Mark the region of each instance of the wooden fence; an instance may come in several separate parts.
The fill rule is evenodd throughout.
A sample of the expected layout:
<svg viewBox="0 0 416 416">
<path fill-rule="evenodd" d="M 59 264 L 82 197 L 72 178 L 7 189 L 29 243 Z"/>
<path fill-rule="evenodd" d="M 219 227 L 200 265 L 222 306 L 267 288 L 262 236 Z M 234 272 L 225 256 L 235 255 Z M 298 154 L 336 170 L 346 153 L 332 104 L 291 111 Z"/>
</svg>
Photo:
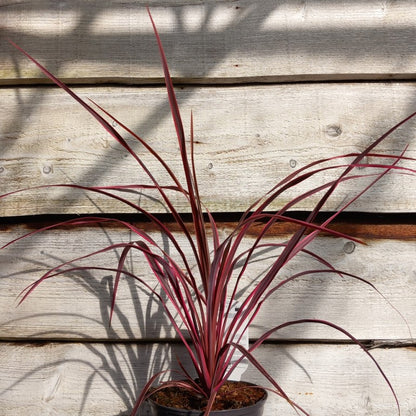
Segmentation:
<svg viewBox="0 0 416 416">
<path fill-rule="evenodd" d="M 149 4 L 162 37 L 187 129 L 191 110 L 195 120 L 197 166 L 202 196 L 211 210 L 219 215 L 221 232 L 226 234 L 239 212 L 282 177 L 317 158 L 358 151 L 416 109 L 416 3 L 412 1 L 261 0 L 71 1 L 36 1 L 0 0 L 0 193 L 41 184 L 64 183 L 90 185 L 128 184 L 141 181 L 142 175 L 125 153 L 81 107 L 42 77 L 38 69 L 7 43 L 8 38 L 19 44 L 83 97 L 93 99 L 147 140 L 178 170 L 177 147 L 163 83 L 157 47 L 144 3 Z M 113 226 L 107 229 L 82 227 L 45 232 L 0 251 L 0 415 L 127 415 L 147 377 L 170 364 L 181 350 L 159 306 L 141 289 L 128 280 L 122 284 L 112 327 L 108 323 L 112 275 L 92 273 L 52 280 L 40 288 L 25 302 L 16 308 L 16 296 L 44 270 L 112 242 L 131 238 L 121 227 Z M 313 247 L 337 267 L 369 279 L 386 298 L 355 280 L 321 277 L 299 279 L 272 300 L 249 331 L 252 340 L 271 324 L 299 318 L 324 318 L 345 328 L 369 346 L 394 386 L 402 408 L 402 416 L 416 416 L 416 344 L 411 335 L 416 333 L 416 189 L 414 177 L 390 176 L 352 208 L 336 226 L 363 239 L 368 245 L 357 245 L 346 240 L 323 237 Z M 391 416 L 397 414 L 394 399 L 374 365 L 361 350 L 332 329 L 309 325 L 278 333 L 258 354 L 289 395 L 314 416 Z M 47 192 L 43 188 L 0 200 L 0 244 L 66 216 L 90 213 L 133 215 L 111 200 L 64 188 Z M 408 156 L 416 157 L 415 121 L 411 121 L 392 136 L 381 149 L 398 152 L 408 143 Z M 272 396 L 266 405 L 265 416 L 296 414 L 284 401 Z M 141 206 L 162 215 L 166 208 L 149 195 L 140 195 Z M 277 225 L 268 238 L 283 241 L 291 230 Z M 97 259 L 97 265 L 114 265 L 116 252 Z M 134 216 L 133 220 L 157 238 L 162 238 L 149 224 Z M 340 193 L 326 209 L 330 212 L 342 203 L 346 194 Z M 264 384 L 260 375 L 248 368 L 245 377 Z M 142 263 L 134 260 L 134 270 L 150 278 Z M 263 271 L 260 263 L 247 278 L 247 284 Z M 308 267 L 306 258 L 293 267 Z M 311 209 L 305 203 L 299 210 Z"/>
</svg>

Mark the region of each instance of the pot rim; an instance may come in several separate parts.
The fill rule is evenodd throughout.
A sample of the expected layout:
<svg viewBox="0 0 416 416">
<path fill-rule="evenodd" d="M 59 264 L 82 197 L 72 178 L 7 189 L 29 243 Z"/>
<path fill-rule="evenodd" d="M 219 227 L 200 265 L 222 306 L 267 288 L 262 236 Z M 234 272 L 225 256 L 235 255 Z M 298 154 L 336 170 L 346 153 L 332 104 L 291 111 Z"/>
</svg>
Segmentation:
<svg viewBox="0 0 416 416">
<path fill-rule="evenodd" d="M 241 382 L 245 383 L 250 386 L 257 387 L 262 390 L 263 390 L 264 394 L 262 398 L 255 403 L 251 405 L 238 408 L 230 409 L 214 410 L 209 413 L 214 415 L 220 415 L 227 412 L 236 411 L 243 409 L 248 409 L 263 406 L 268 397 L 268 393 L 265 388 L 254 383 L 248 382 L 243 380 L 239 381 L 235 380 L 229 380 L 232 381 Z M 199 412 L 203 413 L 205 411 L 198 409 L 187 409 L 171 407 L 165 406 L 158 403 L 150 397 L 146 400 L 152 405 L 164 409 L 168 409 L 180 411 Z"/>
</svg>

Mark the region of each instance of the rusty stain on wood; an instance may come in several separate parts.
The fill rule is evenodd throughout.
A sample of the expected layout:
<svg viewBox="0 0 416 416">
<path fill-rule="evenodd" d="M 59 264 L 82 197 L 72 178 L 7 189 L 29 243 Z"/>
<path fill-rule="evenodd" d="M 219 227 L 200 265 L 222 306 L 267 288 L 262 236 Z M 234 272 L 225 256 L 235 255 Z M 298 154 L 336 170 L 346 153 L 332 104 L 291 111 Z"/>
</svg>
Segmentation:
<svg viewBox="0 0 416 416">
<path fill-rule="evenodd" d="M 416 240 L 416 223 L 409 222 L 389 223 L 385 222 L 377 223 L 365 223 L 353 220 L 349 221 L 337 221 L 331 224 L 329 228 L 345 234 L 351 235 L 363 239 L 386 239 L 409 240 Z M 27 219 L 4 219 L 0 226 L 0 232 L 8 232 L 19 226 L 27 229 L 31 231 L 47 226 L 58 223 L 69 218 L 66 217 L 57 217 L 55 220 L 47 219 L 44 216 L 36 217 L 35 216 Z M 289 236 L 299 228 L 297 224 L 282 222 L 278 222 L 272 226 L 268 232 L 268 236 L 278 236 L 280 237 Z M 104 227 L 108 229 L 123 229 L 123 227 L 115 221 L 110 221 L 97 224 L 90 224 L 73 226 L 63 225 L 56 229 L 67 230 L 75 229 Z M 128 220 L 137 227 L 148 232 L 157 231 L 155 225 L 147 221 L 138 221 L 130 216 L 119 216 L 115 215 L 114 218 Z M 239 222 L 235 221 L 224 221 L 219 220 L 217 224 L 220 229 L 226 232 L 236 228 Z M 248 230 L 247 235 L 252 236 L 258 235 L 264 224 L 262 223 L 256 223 Z M 172 231 L 181 231 L 178 225 L 170 220 L 163 220 L 164 224 Z M 191 232 L 192 230 L 192 224 L 189 220 L 184 222 Z M 326 232 L 321 234 L 328 235 Z M 209 223 L 206 228 L 209 229 Z"/>
<path fill-rule="evenodd" d="M 329 228 L 345 234 L 352 235 L 364 239 L 385 239 L 416 240 L 416 223 L 407 222 L 391 223 L 363 223 L 352 220 L 332 223 Z M 13 219 L 8 222 L 5 218 L 0 225 L 0 232 L 8 232 L 17 226 L 22 226 L 30 230 L 34 230 L 67 220 L 66 216 L 55 220 L 47 220 L 41 216 L 28 219 Z M 269 229 L 268 236 L 281 236 L 290 235 L 300 227 L 296 224 L 283 222 L 278 222 Z M 73 226 L 61 226 L 56 228 L 69 230 L 74 229 L 101 227 L 112 229 L 120 229 L 124 228 L 115 221 L 98 224 L 92 224 Z M 157 231 L 155 225 L 147 221 L 138 221 L 127 217 L 134 225 L 146 231 Z M 238 224 L 237 221 L 223 221 L 219 220 L 217 223 L 218 227 L 226 232 L 236 228 Z M 255 223 L 249 230 L 247 235 L 257 235 L 261 230 L 264 224 L 260 223 Z M 180 231 L 179 225 L 169 220 L 164 220 L 164 224 L 172 231 Z M 192 222 L 185 220 L 186 225 L 192 232 Z M 114 215 L 114 218 L 125 219 L 126 217 Z"/>
</svg>

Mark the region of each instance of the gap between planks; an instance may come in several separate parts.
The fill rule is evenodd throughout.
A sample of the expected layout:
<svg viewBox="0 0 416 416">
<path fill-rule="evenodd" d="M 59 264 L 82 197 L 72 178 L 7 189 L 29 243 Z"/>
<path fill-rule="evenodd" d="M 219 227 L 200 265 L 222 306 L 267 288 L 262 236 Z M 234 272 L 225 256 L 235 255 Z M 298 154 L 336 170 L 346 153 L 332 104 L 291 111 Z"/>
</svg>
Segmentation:
<svg viewBox="0 0 416 416">
<path fill-rule="evenodd" d="M 157 344 L 158 343 L 162 344 L 181 345 L 181 341 L 177 339 L 146 339 L 146 341 L 134 339 L 127 340 L 109 339 L 77 339 L 65 338 L 45 339 L 35 338 L 37 339 L 23 338 L 4 338 L 0 337 L 0 344 L 12 344 L 24 346 L 30 346 L 35 348 L 53 344 L 111 344 L 128 345 L 132 344 L 141 345 Z M 281 339 L 264 342 L 262 345 L 286 346 L 291 345 L 356 345 L 356 343 L 348 339 L 309 339 L 305 340 L 291 339 Z M 367 350 L 377 349 L 408 348 L 416 349 L 416 339 L 408 338 L 410 339 L 394 339 L 358 340 Z M 250 342 L 254 342 L 254 339 L 250 339 Z"/>
<path fill-rule="evenodd" d="M 416 239 L 416 217 L 414 213 L 384 214 L 356 213 L 352 212 L 341 215 L 339 219 L 331 223 L 330 228 L 340 232 L 364 239 L 390 239 L 411 241 Z M 0 231 L 6 231 L 17 226 L 23 226 L 29 230 L 34 230 L 78 217 L 79 215 L 41 215 L 37 216 L 29 216 L 2 218 L 0 222 Z M 98 217 L 103 216 L 130 222 L 135 225 L 147 231 L 156 229 L 154 225 L 140 216 L 133 214 L 111 214 L 107 213 L 103 215 L 97 214 L 91 216 Z M 240 213 L 214 213 L 213 216 L 219 227 L 233 229 L 237 226 Z M 291 234 L 300 227 L 290 223 L 279 222 L 270 227 L 269 236 L 282 236 Z M 177 224 L 168 215 L 156 214 L 168 227 L 172 231 L 180 231 Z M 262 223 L 255 223 L 247 235 L 256 235 L 262 227 Z M 190 214 L 183 214 L 182 217 L 187 227 L 192 228 L 191 218 Z M 301 219 L 307 216 L 307 212 L 296 212 L 291 214 L 294 218 Z M 121 228 L 118 224 L 108 223 L 105 227 L 114 229 Z M 317 222 L 321 221 L 332 213 L 325 213 L 318 217 Z M 100 225 L 87 224 L 88 228 L 100 227 Z M 82 228 L 82 226 L 71 226 L 70 229 Z M 64 229 L 66 227 L 58 227 Z"/>
<path fill-rule="evenodd" d="M 351 83 L 377 83 L 389 81 L 400 82 L 408 82 L 416 79 L 416 73 L 405 74 L 401 73 L 394 74 L 390 73 L 384 74 L 319 74 L 269 76 L 218 78 L 193 78 L 171 77 L 175 88 L 188 87 L 203 87 L 205 88 L 222 86 L 222 88 L 239 86 L 242 87 L 260 85 L 310 84 Z M 72 88 L 81 87 L 125 87 L 134 86 L 150 88 L 153 87 L 157 88 L 164 87 L 165 81 L 163 77 L 147 78 L 117 77 L 99 77 L 77 78 L 69 78 L 61 77 L 60 80 Z M 16 79 L 0 78 L 0 88 L 33 87 L 39 87 L 52 86 L 58 88 L 54 83 L 47 78 L 26 78 Z"/>
</svg>

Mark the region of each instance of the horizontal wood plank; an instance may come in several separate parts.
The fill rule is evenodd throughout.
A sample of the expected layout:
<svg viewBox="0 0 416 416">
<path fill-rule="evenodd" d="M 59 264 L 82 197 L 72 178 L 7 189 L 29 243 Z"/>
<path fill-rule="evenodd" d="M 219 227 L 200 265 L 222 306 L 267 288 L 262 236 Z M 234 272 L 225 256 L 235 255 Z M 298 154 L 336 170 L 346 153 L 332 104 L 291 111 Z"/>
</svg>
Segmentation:
<svg viewBox="0 0 416 416">
<path fill-rule="evenodd" d="M 17 299 L 20 292 L 49 268 L 110 245 L 137 239 L 127 231 L 114 226 L 106 229 L 82 228 L 50 231 L 27 238 L 0 252 L 0 338 L 9 340 L 29 338 L 36 339 L 156 340 L 172 338 L 176 335 L 161 306 L 149 290 L 129 279 L 122 279 L 117 296 L 117 305 L 111 326 L 109 328 L 109 314 L 114 273 L 94 271 L 75 272 L 45 282 L 21 305 L 17 307 Z M 338 324 L 358 338 L 365 340 L 409 340 L 416 332 L 415 225 L 402 225 L 414 237 L 401 240 L 364 238 L 367 245 L 359 245 L 347 240 L 324 237 L 317 239 L 310 248 L 338 269 L 358 275 L 375 285 L 382 295 L 370 287 L 351 278 L 322 273 L 299 278 L 279 289 L 265 305 L 250 329 L 249 336 L 255 339 L 268 329 L 283 322 L 305 318 L 322 319 Z M 272 338 L 279 340 L 346 340 L 344 335 L 327 326 L 307 324 L 294 326 L 273 334 Z M 253 288 L 263 275 L 275 253 L 261 253 L 248 268 L 240 286 L 241 290 Z M 305 256 L 300 256 L 282 270 L 277 282 L 302 270 L 322 269 L 322 265 Z M 71 265 L 98 266 L 116 268 L 119 253 L 114 250 L 83 261 L 71 262 Z M 152 286 L 157 287 L 143 257 L 132 254 L 127 263 L 128 269 L 139 276 Z M 16 225 L 3 228 L 0 237 L 1 245 L 33 229 Z M 172 245 L 156 231 L 144 224 L 145 230 L 176 259 Z M 271 231 L 265 242 L 285 241 L 288 237 L 287 229 Z M 184 248 L 186 255 L 191 254 L 182 234 L 174 231 L 175 236 Z M 241 250 L 247 249 L 257 236 L 253 233 L 248 235 L 241 246 Z M 222 239 L 230 232 L 229 223 L 219 223 L 219 230 Z M 360 226 L 355 224 L 355 232 L 359 235 Z M 341 226 L 341 230 L 349 230 Z"/>
<path fill-rule="evenodd" d="M 225 82 L 376 79 L 413 78 L 416 72 L 416 4 L 411 0 L 372 2 L 350 2 L 306 0 L 301 2 L 265 0 L 254 2 L 249 0 L 203 1 L 134 1 L 113 2 L 98 0 L 90 1 L 52 2 L 45 0 L 29 3 L 13 0 L 3 4 L 0 10 L 1 31 L 0 44 L 0 82 L 4 84 L 42 81 L 39 71 L 9 45 L 5 39 L 10 39 L 22 46 L 58 76 L 70 82 L 116 82 L 137 83 L 162 82 L 162 74 L 157 48 L 145 4 L 150 6 L 162 38 L 174 77 L 180 82 Z"/>
<path fill-rule="evenodd" d="M 413 83 L 305 84 L 216 88 L 180 88 L 177 93 L 187 131 L 191 109 L 194 113 L 196 141 L 195 149 L 201 196 L 210 210 L 218 212 L 243 211 L 256 199 L 287 175 L 315 160 L 361 150 L 368 144 L 416 109 Z M 76 103 L 56 88 L 23 88 L 18 90 L 6 88 L 0 90 L 0 134 L 2 149 L 0 164 L 0 194 L 27 187 L 57 183 L 90 185 L 118 185 L 150 182 L 132 158 Z M 172 167 L 173 171 L 182 179 L 178 148 L 164 88 L 127 88 L 103 87 L 75 89 L 83 97 L 92 99 L 107 109 L 150 143 Z M 10 216 L 61 213 L 114 212 L 132 212 L 131 208 L 101 195 L 89 194 L 69 188 L 28 192 L 3 199 L 0 206 L 1 216 Z M 366 194 L 349 209 L 364 212 L 414 212 L 416 204 L 415 175 L 388 175 L 376 188 Z M 415 121 L 411 121 L 396 132 L 380 147 L 380 151 L 399 153 L 408 144 L 408 157 L 416 157 Z M 166 207 L 148 190 L 131 197 L 144 208 L 154 212 L 166 212 Z M 133 140 L 132 145 L 162 184 L 171 184 L 156 161 L 147 155 Z M 356 191 L 359 186 L 346 182 L 324 209 L 334 210 L 344 202 L 349 193 Z M 331 177 L 328 172 L 299 186 L 301 193 L 319 185 Z M 278 208 L 296 194 L 288 190 L 271 208 Z M 183 198 L 172 194 L 179 211 L 190 211 Z M 295 207 L 299 210 L 311 209 L 317 199 L 313 196 L 310 201 L 303 201 Z"/>
<path fill-rule="evenodd" d="M 0 379 L 0 400 L 3 414 L 43 416 L 47 414 L 108 415 L 116 416 L 128 415 L 139 392 L 148 377 L 159 370 L 168 367 L 176 354 L 187 364 L 187 360 L 183 358 L 183 350 L 172 345 L 114 344 L 20 344 L 0 343 L 0 363 L 3 375 Z M 257 356 L 286 391 L 289 396 L 313 415 L 330 416 L 341 414 L 345 416 L 362 416 L 366 415 L 389 416 L 398 414 L 393 397 L 386 384 L 372 362 L 358 347 L 334 345 L 289 345 L 278 346 L 268 345 L 259 350 Z M 396 391 L 400 402 L 402 416 L 413 416 L 416 405 L 416 350 L 410 347 L 406 348 L 372 350 L 373 354 L 389 378 Z M 296 414 L 284 400 L 270 393 L 264 410 L 265 415 L 277 414 L 292 415 Z M 261 384 L 268 385 L 251 367 L 243 374 L 243 378 Z"/>
</svg>

